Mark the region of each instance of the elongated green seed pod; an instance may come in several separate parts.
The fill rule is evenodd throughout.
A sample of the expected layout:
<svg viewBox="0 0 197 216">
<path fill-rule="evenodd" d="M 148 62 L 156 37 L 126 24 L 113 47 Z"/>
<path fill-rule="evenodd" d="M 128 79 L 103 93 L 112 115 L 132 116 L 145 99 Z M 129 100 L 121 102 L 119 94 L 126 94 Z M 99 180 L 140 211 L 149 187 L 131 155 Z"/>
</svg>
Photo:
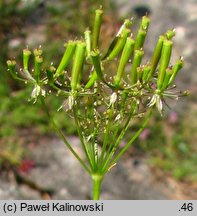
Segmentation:
<svg viewBox="0 0 197 216">
<path fill-rule="evenodd" d="M 128 36 L 130 32 L 130 30 L 128 29 L 124 29 L 120 36 L 119 37 L 116 44 L 115 45 L 111 52 L 107 58 L 109 60 L 111 60 L 118 56 L 118 55 L 123 49 L 126 42 Z"/>
<path fill-rule="evenodd" d="M 76 44 L 76 42 L 74 41 L 70 41 L 66 44 L 66 48 L 64 54 L 58 67 L 56 71 L 55 76 L 56 77 L 60 76 L 65 68 L 67 67 L 69 62 L 70 62 L 75 50 Z"/>
<path fill-rule="evenodd" d="M 182 68 L 184 64 L 183 61 L 182 56 L 175 64 L 172 69 L 172 75 L 169 81 L 168 85 L 170 85 L 175 79 L 177 74 Z"/>
<path fill-rule="evenodd" d="M 80 81 L 80 75 L 82 71 L 84 61 L 85 57 L 86 46 L 84 42 L 81 42 L 79 41 L 76 46 L 76 48 L 74 58 L 72 70 L 71 75 L 71 86 L 72 90 L 76 90 L 78 85 Z"/>
<path fill-rule="evenodd" d="M 42 56 L 35 56 L 34 61 L 34 77 L 37 82 L 41 81 L 40 80 L 41 70 L 41 66 L 43 62 L 43 60 Z"/>
<path fill-rule="evenodd" d="M 94 66 L 94 70 L 96 71 L 98 78 L 103 79 L 103 73 L 101 68 L 100 55 L 98 50 L 93 50 L 95 51 L 91 51 L 91 56 L 92 62 Z"/>
<path fill-rule="evenodd" d="M 143 16 L 142 19 L 141 24 L 136 37 L 135 50 L 142 48 L 147 34 L 148 29 L 150 22 L 150 18 L 146 16 Z"/>
<path fill-rule="evenodd" d="M 151 66 L 148 64 L 147 64 L 143 67 L 143 71 L 142 80 L 143 82 L 147 82 L 148 80 L 149 75 L 151 70 Z"/>
<path fill-rule="evenodd" d="M 94 24 L 93 28 L 92 41 L 92 49 L 96 48 L 98 47 L 99 37 L 101 25 L 102 21 L 103 11 L 102 9 L 98 9 L 97 11 L 96 9 L 95 16 Z"/>
<path fill-rule="evenodd" d="M 155 47 L 152 58 L 151 63 L 151 69 L 150 73 L 148 77 L 148 79 L 151 79 L 152 78 L 154 74 L 160 59 L 161 55 L 162 48 L 163 46 L 163 42 L 165 37 L 164 36 L 160 36 Z"/>
<path fill-rule="evenodd" d="M 90 30 L 86 30 L 84 33 L 86 45 L 86 48 L 87 56 L 90 57 L 91 47 L 91 34 Z"/>
<path fill-rule="evenodd" d="M 91 88 L 94 84 L 97 79 L 98 79 L 98 75 L 97 75 L 96 71 L 93 71 L 93 72 L 90 77 L 89 81 L 87 83 L 84 88 L 87 89 Z"/>
<path fill-rule="evenodd" d="M 133 61 L 132 66 L 131 73 L 130 77 L 131 75 L 131 83 L 134 84 L 137 82 L 137 68 L 140 66 L 142 58 L 144 54 L 144 51 L 142 50 L 135 50 L 134 53 Z"/>
<path fill-rule="evenodd" d="M 126 65 L 133 51 L 135 42 L 132 38 L 128 37 L 125 44 L 120 60 L 118 67 L 117 74 L 114 78 L 114 83 L 115 85 L 119 85 Z"/>
<path fill-rule="evenodd" d="M 16 61 L 14 60 L 8 60 L 7 62 L 8 70 L 14 79 L 17 77 L 16 68 Z"/>
<path fill-rule="evenodd" d="M 24 49 L 23 52 L 23 66 L 24 70 L 28 70 L 29 60 L 31 53 L 32 52 L 28 49 Z"/>
<path fill-rule="evenodd" d="M 141 28 L 138 32 L 136 39 L 135 48 L 134 47 L 135 50 L 139 49 L 143 47 L 147 32 L 145 30 L 141 30 Z"/>
<path fill-rule="evenodd" d="M 105 60 L 109 55 L 112 51 L 120 38 L 120 36 L 125 29 L 129 29 L 132 24 L 132 20 L 130 19 L 126 19 L 120 28 L 114 39 L 112 41 L 107 51 L 103 57 L 102 56 L 102 60 Z"/>
<path fill-rule="evenodd" d="M 175 29 L 171 30 L 168 30 L 165 35 L 168 40 L 172 39 L 175 35 Z"/>
<path fill-rule="evenodd" d="M 158 89 L 162 89 L 161 88 L 163 84 L 164 79 L 166 71 L 167 66 L 168 67 L 171 56 L 172 48 L 172 41 L 168 40 L 164 40 L 162 49 L 161 56 L 159 71 L 158 76 L 157 85 Z"/>
<path fill-rule="evenodd" d="M 34 50 L 33 52 L 34 56 L 34 79 L 38 82 L 40 81 L 41 67 L 42 62 L 43 64 L 43 59 L 42 57 L 43 51 L 40 47 L 35 49 Z M 26 72 L 28 76 L 28 72 L 26 70 Z"/>
<path fill-rule="evenodd" d="M 171 77 L 173 72 L 171 68 L 167 68 L 166 71 L 164 79 L 161 90 L 165 90 L 169 85 L 169 81 Z"/>
</svg>

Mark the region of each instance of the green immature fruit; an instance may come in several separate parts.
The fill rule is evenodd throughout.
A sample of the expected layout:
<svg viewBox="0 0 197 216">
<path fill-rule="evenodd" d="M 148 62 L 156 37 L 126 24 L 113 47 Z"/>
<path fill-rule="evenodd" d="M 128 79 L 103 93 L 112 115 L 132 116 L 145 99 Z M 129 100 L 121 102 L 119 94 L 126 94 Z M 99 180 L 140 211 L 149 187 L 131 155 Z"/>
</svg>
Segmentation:
<svg viewBox="0 0 197 216">
<path fill-rule="evenodd" d="M 135 48 L 135 50 L 142 48 L 144 43 L 147 32 L 145 30 L 141 30 L 141 28 L 138 32 L 136 39 Z"/>
<path fill-rule="evenodd" d="M 85 86 L 85 89 L 88 89 L 92 87 L 97 79 L 98 79 L 98 76 L 95 70 L 94 70 L 92 74 L 91 75 L 89 80 Z"/>
<path fill-rule="evenodd" d="M 97 10 L 96 11 L 93 29 L 92 42 L 92 49 L 96 48 L 98 47 L 99 37 L 101 25 L 102 22 L 103 10 L 99 9 Z"/>
<path fill-rule="evenodd" d="M 154 74 L 160 59 L 161 55 L 162 48 L 163 46 L 163 42 L 165 38 L 164 36 L 160 36 L 154 50 L 151 62 L 151 69 L 150 73 L 148 77 L 148 79 L 151 79 L 152 78 Z"/>
<path fill-rule="evenodd" d="M 183 62 L 183 58 L 181 57 L 175 64 L 172 69 L 172 75 L 169 81 L 168 85 L 170 85 L 175 79 L 177 74 L 182 68 L 184 64 Z"/>
<path fill-rule="evenodd" d="M 111 60 L 118 56 L 118 55 L 123 49 L 126 42 L 128 36 L 130 32 L 130 30 L 126 28 L 122 30 L 122 32 L 118 38 L 116 43 L 112 50 L 109 54 L 107 58 L 109 60 Z"/>
<path fill-rule="evenodd" d="M 57 77 L 61 75 L 63 71 L 68 65 L 68 64 L 70 61 L 74 53 L 76 45 L 76 42 L 74 41 L 70 41 L 66 44 L 66 48 L 64 54 L 58 67 L 56 71 L 55 77 Z"/>
<path fill-rule="evenodd" d="M 41 81 L 40 80 L 41 70 L 41 66 L 43 62 L 43 60 L 42 56 L 35 56 L 34 61 L 34 77 L 37 82 Z"/>
<path fill-rule="evenodd" d="M 142 48 L 147 34 L 148 29 L 150 22 L 150 21 L 149 17 L 145 16 L 142 19 L 140 27 L 136 37 L 135 50 Z"/>
<path fill-rule="evenodd" d="M 162 49 L 161 56 L 159 71 L 158 76 L 157 85 L 158 89 L 161 89 L 163 84 L 164 78 L 165 78 L 166 68 L 168 67 L 171 56 L 172 48 L 172 43 L 173 45 L 172 41 L 168 40 L 164 40 Z"/>
<path fill-rule="evenodd" d="M 96 71 L 97 75 L 97 77 L 101 79 L 102 81 L 103 77 L 103 73 L 101 68 L 100 55 L 98 50 L 95 50 L 91 52 L 91 56 L 92 62 L 94 66 L 94 70 Z"/>
<path fill-rule="evenodd" d="M 71 76 L 71 86 L 72 90 L 76 90 L 78 85 L 79 85 L 80 79 L 80 77 L 82 73 L 83 65 L 85 57 L 86 46 L 84 42 L 79 42 L 81 41 L 77 42 L 76 49 L 75 51 L 73 64 Z"/>
<path fill-rule="evenodd" d="M 143 73 L 142 78 L 143 82 L 147 82 L 149 77 L 149 75 L 151 71 L 151 66 L 148 64 L 144 66 L 143 69 Z"/>
<path fill-rule="evenodd" d="M 137 68 L 140 66 L 142 58 L 144 54 L 144 51 L 142 50 L 135 50 L 133 60 L 131 72 L 131 83 L 134 84 L 137 82 Z"/>
<path fill-rule="evenodd" d="M 112 41 L 106 53 L 102 58 L 102 60 L 105 60 L 107 58 L 114 48 L 119 40 L 120 40 L 120 37 L 123 31 L 124 32 L 126 28 L 130 33 L 130 30 L 129 29 L 132 24 L 132 21 L 130 19 L 126 19 L 123 24 L 120 28 L 114 39 Z"/>
<path fill-rule="evenodd" d="M 166 71 L 164 79 L 161 90 L 165 90 L 168 86 L 169 85 L 169 81 L 173 73 L 172 69 L 171 68 L 167 68 Z"/>
<path fill-rule="evenodd" d="M 28 70 L 29 60 L 31 53 L 32 52 L 28 49 L 24 49 L 23 52 L 23 66 L 24 70 Z"/>
<path fill-rule="evenodd" d="M 85 38 L 86 46 L 87 57 L 89 58 L 90 57 L 91 47 L 91 34 L 90 30 L 86 30 L 84 33 Z"/>
<path fill-rule="evenodd" d="M 128 37 L 130 38 L 127 38 L 122 54 L 120 60 L 118 67 L 117 74 L 114 78 L 114 83 L 115 85 L 119 85 L 126 65 L 133 51 L 135 42 L 132 38 Z"/>
</svg>

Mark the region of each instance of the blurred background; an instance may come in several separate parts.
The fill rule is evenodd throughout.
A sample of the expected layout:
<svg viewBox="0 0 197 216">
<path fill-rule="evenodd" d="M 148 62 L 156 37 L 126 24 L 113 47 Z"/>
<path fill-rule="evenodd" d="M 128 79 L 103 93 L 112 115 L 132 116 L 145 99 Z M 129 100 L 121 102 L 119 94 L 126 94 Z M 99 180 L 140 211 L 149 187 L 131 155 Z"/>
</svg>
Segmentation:
<svg viewBox="0 0 197 216">
<path fill-rule="evenodd" d="M 0 199 L 88 199 L 90 195 L 91 183 L 89 177 L 49 126 L 46 116 L 39 103 L 34 105 L 28 101 L 32 89 L 12 79 L 7 71 L 6 64 L 6 59 L 13 58 L 22 63 L 22 49 L 26 47 L 35 48 L 42 44 L 46 65 L 52 61 L 55 63 L 59 61 L 64 51 L 63 44 L 69 39 L 80 38 L 87 27 L 92 25 L 95 10 L 102 4 L 104 11 L 104 21 L 102 27 L 101 45 L 105 49 L 125 18 L 134 17 L 133 31 L 135 32 L 143 15 L 147 14 L 152 18 L 148 36 L 145 43 L 145 51 L 147 59 L 151 56 L 157 37 L 170 29 L 176 28 L 176 35 L 174 42 L 173 62 L 180 56 L 184 56 L 185 66 L 176 79 L 178 89 L 190 91 L 190 95 L 175 102 L 170 101 L 170 108 L 166 107 L 165 115 L 162 117 L 157 113 L 131 149 L 126 153 L 117 166 L 113 168 L 104 181 L 101 195 L 101 199 L 197 199 L 197 147 L 196 143 L 197 137 L 197 77 L 196 73 L 197 59 L 197 0 L 191 0 L 110 0 L 22 0 L 0 0 Z M 76 136 L 76 132 L 70 120 L 66 117 L 65 113 L 56 111 L 61 103 L 59 98 L 49 98 L 50 109 L 54 111 L 54 115 L 58 123 L 68 136 L 73 145 L 80 151 L 79 141 Z M 129 134 L 125 139 L 129 138 Z"/>
</svg>

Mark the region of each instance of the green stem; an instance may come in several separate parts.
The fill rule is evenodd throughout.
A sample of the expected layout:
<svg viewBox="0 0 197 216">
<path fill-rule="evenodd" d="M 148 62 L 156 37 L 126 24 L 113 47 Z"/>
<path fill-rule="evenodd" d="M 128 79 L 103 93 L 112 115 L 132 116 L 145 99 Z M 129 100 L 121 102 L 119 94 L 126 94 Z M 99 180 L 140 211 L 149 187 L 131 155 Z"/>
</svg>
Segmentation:
<svg viewBox="0 0 197 216">
<path fill-rule="evenodd" d="M 43 97 L 41 97 L 41 101 L 44 108 L 47 114 L 48 118 L 50 122 L 53 126 L 59 136 L 63 141 L 68 148 L 81 164 L 88 173 L 91 174 L 91 171 L 90 170 L 84 162 L 72 147 L 68 141 L 67 140 L 63 133 L 61 131 L 56 124 L 54 120 L 50 114 L 48 109 L 46 105 Z"/>
<path fill-rule="evenodd" d="M 76 125 L 77 130 L 82 146 L 83 149 L 85 153 L 87 159 L 92 169 L 93 169 L 93 165 L 92 162 L 91 157 L 87 149 L 87 146 L 84 141 L 83 136 L 81 132 L 83 130 L 81 130 L 77 116 L 77 110 L 74 106 L 74 108 L 73 112 Z"/>
<path fill-rule="evenodd" d="M 118 161 L 118 160 L 133 143 L 139 136 L 144 129 L 148 123 L 151 117 L 153 112 L 153 108 L 152 108 L 147 116 L 145 120 L 138 131 L 135 134 L 130 140 L 118 154 L 113 160 L 111 163 L 111 165 L 109 167 Z"/>
<path fill-rule="evenodd" d="M 96 174 L 92 174 L 93 190 L 93 195 L 92 199 L 95 200 L 99 200 L 100 196 L 101 184 L 103 179 L 103 175 L 95 173 Z"/>
</svg>

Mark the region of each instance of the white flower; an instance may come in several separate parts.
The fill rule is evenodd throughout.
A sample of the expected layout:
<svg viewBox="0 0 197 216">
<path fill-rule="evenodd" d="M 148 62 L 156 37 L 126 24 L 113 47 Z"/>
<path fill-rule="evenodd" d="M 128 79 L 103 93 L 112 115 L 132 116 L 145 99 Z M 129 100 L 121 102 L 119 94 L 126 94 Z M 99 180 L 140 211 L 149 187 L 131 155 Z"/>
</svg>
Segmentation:
<svg viewBox="0 0 197 216">
<path fill-rule="evenodd" d="M 117 99 L 117 95 L 115 91 L 114 94 L 113 92 L 110 98 L 110 102 L 109 106 L 113 105 L 116 101 Z"/>
<path fill-rule="evenodd" d="M 34 102 L 35 103 L 36 102 L 39 95 L 44 96 L 45 98 L 46 94 L 46 91 L 40 87 L 40 86 L 36 84 L 33 90 L 32 89 L 31 98 L 35 99 Z"/>
<path fill-rule="evenodd" d="M 158 94 L 154 94 L 147 106 L 149 107 L 153 107 L 152 106 L 156 105 L 157 108 L 161 115 L 162 115 L 163 107 L 163 103 L 160 95 Z"/>
<path fill-rule="evenodd" d="M 121 117 L 121 116 L 122 115 L 118 114 L 115 119 L 114 121 L 118 121 Z"/>
</svg>

